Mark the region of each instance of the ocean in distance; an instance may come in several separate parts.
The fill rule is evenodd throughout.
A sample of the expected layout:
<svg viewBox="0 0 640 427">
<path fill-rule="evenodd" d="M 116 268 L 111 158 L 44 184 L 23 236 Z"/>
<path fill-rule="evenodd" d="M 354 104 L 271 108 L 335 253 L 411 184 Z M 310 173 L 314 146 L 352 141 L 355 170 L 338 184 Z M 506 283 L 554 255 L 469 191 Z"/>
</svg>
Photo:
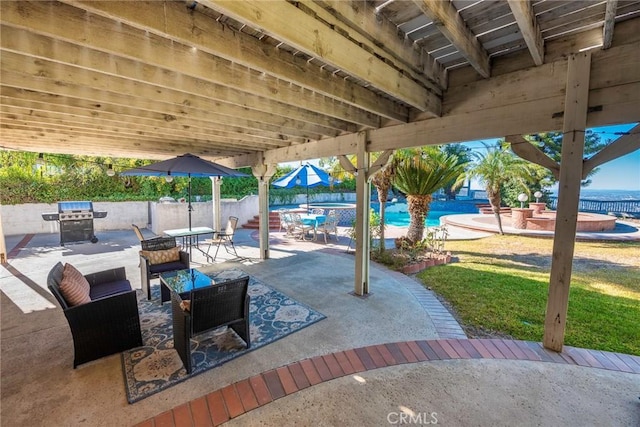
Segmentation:
<svg viewBox="0 0 640 427">
<path fill-rule="evenodd" d="M 613 201 L 636 200 L 640 200 L 640 190 L 607 190 L 583 188 L 580 193 L 580 200 Z M 553 197 L 557 197 L 557 190 L 553 189 L 552 192 Z"/>
</svg>

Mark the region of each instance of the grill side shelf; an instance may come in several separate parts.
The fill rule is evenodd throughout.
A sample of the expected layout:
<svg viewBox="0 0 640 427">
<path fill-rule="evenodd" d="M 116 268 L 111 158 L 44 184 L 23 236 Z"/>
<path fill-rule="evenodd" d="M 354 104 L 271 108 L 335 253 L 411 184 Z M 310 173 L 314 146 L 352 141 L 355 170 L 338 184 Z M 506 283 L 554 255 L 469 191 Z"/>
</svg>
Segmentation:
<svg viewBox="0 0 640 427">
<path fill-rule="evenodd" d="M 57 213 L 42 213 L 42 218 L 46 221 L 55 221 L 59 220 L 59 214 Z"/>
</svg>

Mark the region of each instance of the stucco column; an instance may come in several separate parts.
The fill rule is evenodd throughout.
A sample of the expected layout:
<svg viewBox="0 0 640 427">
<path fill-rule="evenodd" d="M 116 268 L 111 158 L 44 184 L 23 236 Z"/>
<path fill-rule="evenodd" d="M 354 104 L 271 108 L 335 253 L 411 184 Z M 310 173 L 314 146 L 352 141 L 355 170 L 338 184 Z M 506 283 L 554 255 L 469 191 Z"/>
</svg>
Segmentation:
<svg viewBox="0 0 640 427">
<path fill-rule="evenodd" d="M 355 289 L 354 291 L 356 295 L 363 296 L 369 293 L 370 244 L 370 203 L 371 195 L 370 184 L 367 178 L 370 164 L 370 155 L 366 150 L 366 132 L 361 132 L 358 136 L 357 163 L 356 190 L 356 243 L 355 260 L 356 264 L 355 269 Z"/>
<path fill-rule="evenodd" d="M 533 209 L 533 213 L 536 214 L 538 214 L 546 210 L 546 203 L 540 202 L 530 202 L 529 204 L 529 208 Z"/>
<path fill-rule="evenodd" d="M 264 164 L 262 155 L 258 162 L 258 163 L 252 167 L 252 173 L 257 178 L 258 182 L 259 212 L 259 231 L 260 259 L 268 259 L 270 255 L 269 252 L 269 183 L 271 178 L 275 172 L 276 168 L 276 164 Z"/>
<path fill-rule="evenodd" d="M 210 177 L 212 184 L 212 194 L 213 226 L 212 228 L 217 231 L 221 231 L 221 195 L 220 190 L 222 179 L 221 177 Z"/>
<path fill-rule="evenodd" d="M 512 227 L 519 229 L 527 229 L 527 223 L 526 219 L 533 217 L 534 210 L 530 208 L 511 208 Z"/>
</svg>

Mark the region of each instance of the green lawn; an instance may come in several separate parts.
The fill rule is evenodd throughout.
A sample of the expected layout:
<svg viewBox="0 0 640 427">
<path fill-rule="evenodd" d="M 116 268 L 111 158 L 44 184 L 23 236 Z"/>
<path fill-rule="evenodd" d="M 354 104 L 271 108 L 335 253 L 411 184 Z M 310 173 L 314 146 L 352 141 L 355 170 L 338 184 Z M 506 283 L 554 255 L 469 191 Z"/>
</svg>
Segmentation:
<svg viewBox="0 0 640 427">
<path fill-rule="evenodd" d="M 427 269 L 418 275 L 419 279 L 448 302 L 468 332 L 480 336 L 484 333 L 508 336 L 518 339 L 542 341 L 553 240 L 513 236 L 493 236 L 488 238 L 474 241 L 449 241 L 445 248 L 460 260 L 451 264 Z M 575 346 L 640 355 L 640 242 L 609 243 L 597 242 L 584 243 L 578 242 L 576 246 L 570 294 L 565 345 Z"/>
</svg>

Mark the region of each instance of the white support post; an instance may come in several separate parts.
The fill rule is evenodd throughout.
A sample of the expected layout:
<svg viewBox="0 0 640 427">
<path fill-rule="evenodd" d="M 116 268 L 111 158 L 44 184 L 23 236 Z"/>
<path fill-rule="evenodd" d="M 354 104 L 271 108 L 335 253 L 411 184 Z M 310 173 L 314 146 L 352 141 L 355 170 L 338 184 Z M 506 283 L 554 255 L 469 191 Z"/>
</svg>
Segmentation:
<svg viewBox="0 0 640 427">
<path fill-rule="evenodd" d="M 269 259 L 269 179 L 259 178 L 259 193 L 258 191 L 259 199 L 259 231 L 260 259 Z"/>
<path fill-rule="evenodd" d="M 355 275 L 355 294 L 359 296 L 366 296 L 369 292 L 370 243 L 370 203 L 371 195 L 370 184 L 368 180 L 368 171 L 370 164 L 370 155 L 366 150 L 367 131 L 358 133 L 357 152 L 356 202 L 356 226 Z"/>
<path fill-rule="evenodd" d="M 258 179 L 259 213 L 259 233 L 260 259 L 269 259 L 270 256 L 269 251 L 269 181 L 275 172 L 276 166 L 275 164 L 263 164 L 264 159 L 262 155 L 259 155 L 259 163 L 252 167 L 252 174 Z"/>
<path fill-rule="evenodd" d="M 591 54 L 587 52 L 569 56 L 568 63 L 563 131 L 558 198 L 549 290 L 545 320 L 543 344 L 545 348 L 560 352 L 563 347 L 566 326 L 573 257 L 574 253 L 580 188 L 582 173 L 585 131 L 586 126 L 591 58 Z"/>
<path fill-rule="evenodd" d="M 212 208 L 213 224 L 212 228 L 216 231 L 221 231 L 221 195 L 220 190 L 222 179 L 221 177 L 210 177 L 212 184 Z"/>
</svg>

